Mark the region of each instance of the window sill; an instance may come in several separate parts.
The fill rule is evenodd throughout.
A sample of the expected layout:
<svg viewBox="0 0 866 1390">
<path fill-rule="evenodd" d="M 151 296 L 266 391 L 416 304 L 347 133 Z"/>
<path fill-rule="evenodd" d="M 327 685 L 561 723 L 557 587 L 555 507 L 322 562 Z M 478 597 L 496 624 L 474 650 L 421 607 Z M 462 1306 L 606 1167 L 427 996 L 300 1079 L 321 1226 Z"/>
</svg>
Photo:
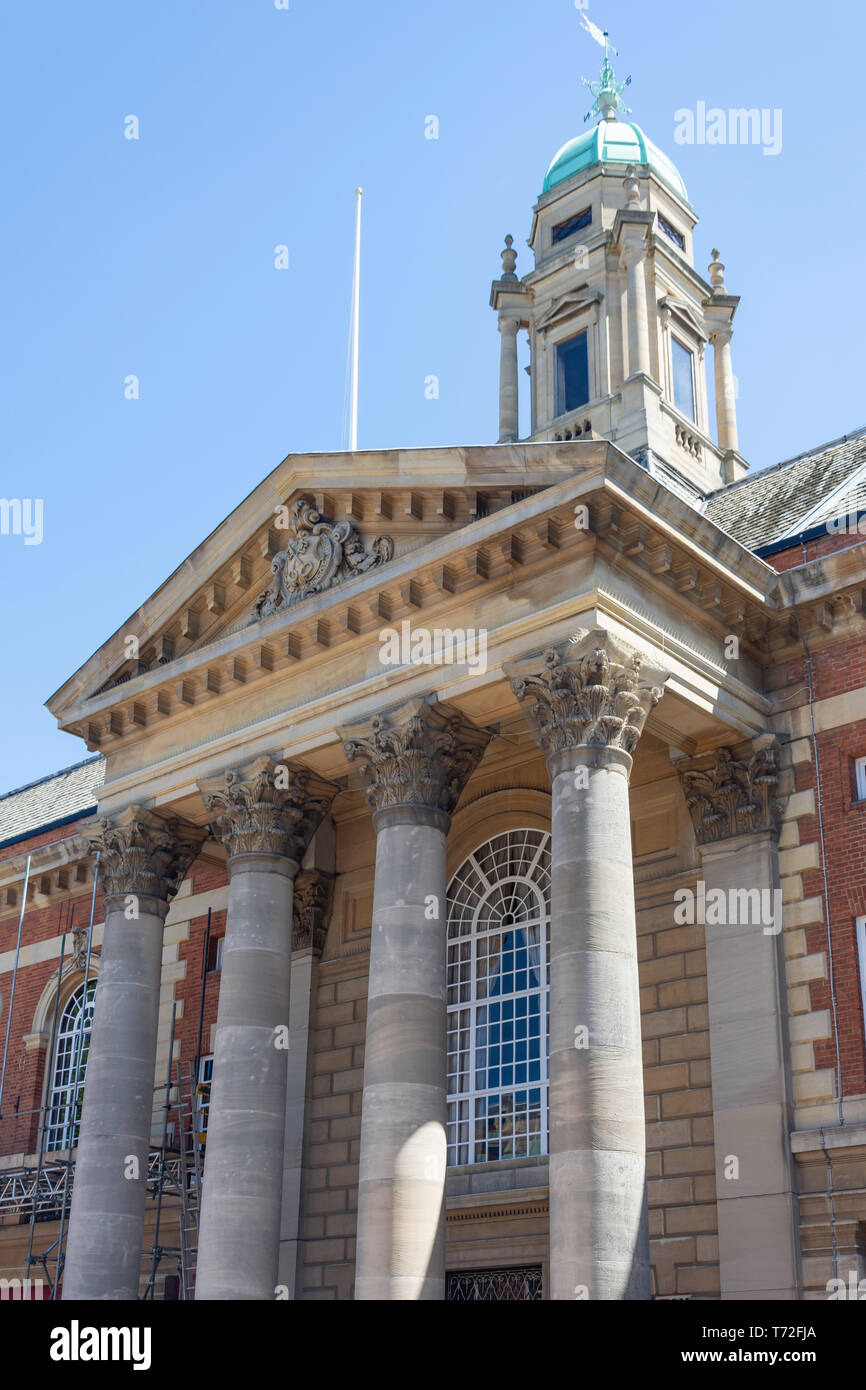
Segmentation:
<svg viewBox="0 0 866 1390">
<path fill-rule="evenodd" d="M 446 1176 L 446 1195 L 449 1200 L 485 1194 L 500 1194 L 522 1189 L 548 1188 L 548 1155 L 539 1155 L 484 1164 L 470 1164 L 448 1169 Z"/>
</svg>

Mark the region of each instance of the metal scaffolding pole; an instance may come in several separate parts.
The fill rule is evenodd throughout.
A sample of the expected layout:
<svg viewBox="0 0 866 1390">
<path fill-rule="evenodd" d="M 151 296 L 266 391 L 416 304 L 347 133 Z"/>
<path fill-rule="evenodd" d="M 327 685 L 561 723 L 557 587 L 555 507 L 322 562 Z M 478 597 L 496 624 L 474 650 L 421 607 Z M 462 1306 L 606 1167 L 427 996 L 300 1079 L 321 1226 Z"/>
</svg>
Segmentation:
<svg viewBox="0 0 866 1390">
<path fill-rule="evenodd" d="M 2 1106 L 7 1064 L 9 1039 L 19 963 L 22 932 L 30 873 L 31 857 L 28 853 L 26 860 L 21 906 L 19 915 L 12 982 L 8 1008 L 2 1066 L 0 1070 L 0 1120 L 3 1116 Z"/>
</svg>

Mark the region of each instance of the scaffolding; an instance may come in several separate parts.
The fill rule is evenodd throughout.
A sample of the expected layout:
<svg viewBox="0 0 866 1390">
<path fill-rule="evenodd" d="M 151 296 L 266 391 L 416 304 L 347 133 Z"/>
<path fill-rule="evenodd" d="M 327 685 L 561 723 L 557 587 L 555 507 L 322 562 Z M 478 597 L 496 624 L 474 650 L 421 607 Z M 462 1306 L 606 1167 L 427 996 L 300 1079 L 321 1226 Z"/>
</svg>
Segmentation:
<svg viewBox="0 0 866 1390">
<path fill-rule="evenodd" d="M 23 1286 L 29 1291 L 34 1269 L 50 1300 L 57 1300 L 61 1290 L 75 1169 L 75 1149 L 81 1115 L 93 1002 L 88 987 L 96 981 L 91 975 L 92 945 L 99 867 L 96 855 L 86 941 L 69 961 L 81 958 L 83 999 L 70 1049 L 69 1079 L 59 1100 L 49 1072 L 44 1081 L 43 1103 L 28 1110 L 2 1111 L 13 1008 L 18 975 L 30 871 L 30 855 L 26 861 L 0 1074 L 0 1121 L 38 1116 L 38 1144 L 35 1163 L 0 1169 L 0 1229 L 18 1223 L 29 1227 Z M 155 1202 L 153 1241 L 142 1250 L 142 1262 L 149 1261 L 149 1272 L 141 1298 L 153 1301 L 164 1260 L 176 1268 L 179 1299 L 193 1298 L 206 1123 L 206 1101 L 198 1078 L 211 915 L 209 910 L 202 959 L 202 982 L 196 1053 L 185 1074 L 174 1055 L 177 1004 L 173 1004 L 165 1080 L 154 1087 L 153 1113 L 162 1112 L 161 1143 L 149 1150 L 145 1177 L 147 1200 Z M 70 924 L 61 936 L 47 1064 L 50 1069 L 55 1065 L 62 980 L 67 962 L 66 942 Z M 176 1199 L 179 1244 L 162 1243 L 165 1198 Z M 36 1237 L 40 1224 L 60 1223 L 55 1237 L 43 1246 Z M 176 1111 L 176 1125 L 170 1122 L 171 1111 Z"/>
</svg>

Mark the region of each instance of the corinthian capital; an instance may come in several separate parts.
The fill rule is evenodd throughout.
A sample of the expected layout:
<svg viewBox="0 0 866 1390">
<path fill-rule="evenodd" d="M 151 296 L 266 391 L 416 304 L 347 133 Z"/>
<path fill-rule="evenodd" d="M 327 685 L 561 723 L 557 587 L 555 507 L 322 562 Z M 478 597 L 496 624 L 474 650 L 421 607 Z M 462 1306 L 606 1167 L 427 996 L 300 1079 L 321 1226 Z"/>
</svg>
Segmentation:
<svg viewBox="0 0 866 1390">
<path fill-rule="evenodd" d="M 504 667 L 513 691 L 525 710 L 528 722 L 542 750 L 548 757 L 576 747 L 608 747 L 630 754 L 638 742 L 648 714 L 661 697 L 669 673 L 643 665 L 641 655 L 603 629 L 582 632 L 565 648 L 547 650 L 543 655 Z"/>
<path fill-rule="evenodd" d="M 374 811 L 397 807 L 422 806 L 450 816 L 469 777 L 480 761 L 491 736 L 443 705 L 432 705 L 421 699 L 416 699 L 393 711 L 340 731 L 347 760 L 359 762 L 359 777 L 367 802 Z"/>
<path fill-rule="evenodd" d="M 743 834 L 762 831 L 778 834 L 782 809 L 776 798 L 778 775 L 778 745 L 773 738 L 758 740 L 739 757 L 731 748 L 720 748 L 711 754 L 691 759 L 680 759 L 676 764 L 692 819 L 698 845 L 705 845 Z"/>
<path fill-rule="evenodd" d="M 327 810 L 336 788 L 313 777 L 306 769 L 277 762 L 271 757 L 260 757 L 250 763 L 198 784 L 206 807 L 211 816 L 211 832 L 224 846 L 230 861 L 236 856 L 246 854 L 269 854 L 300 863 L 312 836 Z"/>
<path fill-rule="evenodd" d="M 140 807 L 130 807 L 111 819 L 102 819 L 87 836 L 93 850 L 99 853 L 99 875 L 105 897 L 128 896 L 147 897 L 167 905 L 175 894 L 207 835 L 207 830 L 175 819 L 168 819 Z"/>
</svg>

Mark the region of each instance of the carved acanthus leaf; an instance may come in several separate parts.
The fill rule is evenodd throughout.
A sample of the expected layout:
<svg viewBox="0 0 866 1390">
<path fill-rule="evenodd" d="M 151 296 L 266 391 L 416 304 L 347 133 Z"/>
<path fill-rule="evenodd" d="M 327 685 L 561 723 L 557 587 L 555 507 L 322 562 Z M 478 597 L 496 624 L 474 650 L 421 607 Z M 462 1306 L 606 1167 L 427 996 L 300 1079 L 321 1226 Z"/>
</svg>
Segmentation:
<svg viewBox="0 0 866 1390">
<path fill-rule="evenodd" d="M 274 854 L 299 863 L 336 790 L 328 784 L 314 779 L 307 770 L 262 757 L 241 768 L 231 769 L 219 778 L 207 780 L 199 784 L 206 808 L 211 815 L 211 829 L 214 837 L 222 842 L 230 860 L 238 854 Z"/>
<path fill-rule="evenodd" d="M 151 897 L 167 904 L 174 896 L 207 835 L 207 830 L 174 819 L 168 820 L 140 807 L 131 807 L 112 820 L 103 819 L 87 836 L 93 850 L 99 852 L 99 876 L 104 896 L 131 895 Z"/>
<path fill-rule="evenodd" d="M 332 525 L 326 521 L 309 501 L 298 499 L 292 505 L 289 515 L 290 537 L 285 548 L 274 554 L 271 564 L 273 579 L 271 587 L 260 596 L 255 607 L 256 617 L 262 618 L 331 588 L 342 581 L 363 573 L 392 559 L 394 552 L 393 538 L 386 536 L 375 537 L 368 548 L 349 519 Z"/>
<path fill-rule="evenodd" d="M 727 839 L 733 836 L 764 830 L 777 834 L 783 809 L 775 797 L 778 778 L 778 750 L 774 741 L 768 740 L 749 755 L 738 758 L 730 747 L 715 750 L 708 764 L 706 757 L 677 761 L 677 767 L 691 815 L 697 841 L 701 845 Z"/>
<path fill-rule="evenodd" d="M 528 720 L 542 751 L 549 756 L 564 750 L 582 746 L 614 747 L 630 754 L 638 742 L 648 714 L 661 697 L 667 673 L 652 669 L 648 679 L 642 675 L 642 660 L 639 654 L 601 629 L 580 633 L 577 640 L 562 650 L 548 649 L 542 657 L 505 667 L 515 696 L 525 706 Z"/>
<path fill-rule="evenodd" d="M 375 811 L 398 806 L 418 805 L 451 814 L 468 779 L 481 759 L 491 735 L 444 707 L 414 700 L 389 714 L 374 717 L 367 725 L 341 731 L 347 760 L 359 762 L 359 779 L 370 807 Z"/>
</svg>

